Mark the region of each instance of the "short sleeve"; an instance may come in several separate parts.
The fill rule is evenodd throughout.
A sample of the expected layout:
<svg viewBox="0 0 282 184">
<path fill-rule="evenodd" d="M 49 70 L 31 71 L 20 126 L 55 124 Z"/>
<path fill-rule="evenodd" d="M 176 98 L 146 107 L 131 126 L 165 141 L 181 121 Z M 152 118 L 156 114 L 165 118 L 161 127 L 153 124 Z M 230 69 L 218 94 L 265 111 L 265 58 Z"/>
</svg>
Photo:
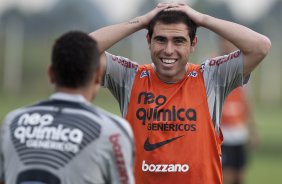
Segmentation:
<svg viewBox="0 0 282 184">
<path fill-rule="evenodd" d="M 127 106 L 129 99 L 129 98 L 137 70 L 139 65 L 136 62 L 132 61 L 127 58 L 119 56 L 116 56 L 109 53 L 106 53 L 106 74 L 105 72 L 104 78 L 102 82 L 102 86 L 108 88 L 113 95 L 117 100 L 120 106 L 120 109 L 123 116 L 124 116 L 126 111 L 127 111 Z"/>
<path fill-rule="evenodd" d="M 205 85 L 210 114 L 217 130 L 219 133 L 219 125 L 221 114 L 223 103 L 225 99 L 230 92 L 237 87 L 247 83 L 249 79 L 249 76 L 243 78 L 243 56 L 242 52 L 238 50 L 227 55 L 221 56 L 206 60 L 202 65 L 202 69 L 204 78 Z"/>
</svg>

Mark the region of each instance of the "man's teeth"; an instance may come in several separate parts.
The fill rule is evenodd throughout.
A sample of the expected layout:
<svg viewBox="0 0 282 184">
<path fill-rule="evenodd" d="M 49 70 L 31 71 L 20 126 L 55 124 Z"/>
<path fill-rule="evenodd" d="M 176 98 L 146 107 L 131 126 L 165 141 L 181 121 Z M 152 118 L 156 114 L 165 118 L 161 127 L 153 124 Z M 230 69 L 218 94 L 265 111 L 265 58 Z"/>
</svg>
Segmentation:
<svg viewBox="0 0 282 184">
<path fill-rule="evenodd" d="M 177 60 L 173 59 L 162 59 L 163 62 L 167 64 L 170 64 L 175 62 Z"/>
</svg>

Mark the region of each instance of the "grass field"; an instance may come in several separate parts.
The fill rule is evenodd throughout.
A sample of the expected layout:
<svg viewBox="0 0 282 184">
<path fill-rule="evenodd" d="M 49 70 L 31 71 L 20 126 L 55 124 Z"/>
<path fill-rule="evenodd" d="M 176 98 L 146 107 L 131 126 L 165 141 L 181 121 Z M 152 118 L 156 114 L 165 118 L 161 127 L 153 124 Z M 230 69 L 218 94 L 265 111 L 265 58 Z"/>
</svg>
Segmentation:
<svg viewBox="0 0 282 184">
<path fill-rule="evenodd" d="M 260 144 L 259 149 L 255 152 L 250 153 L 250 162 L 248 170 L 247 180 L 246 184 L 278 184 L 282 183 L 282 132 L 281 134 L 282 126 L 282 107 L 262 107 L 256 108 L 255 114 L 259 133 L 260 137 Z"/>
<path fill-rule="evenodd" d="M 247 180 L 246 184 L 282 184 L 282 106 L 269 106 L 261 107 L 255 107 L 255 118 L 257 122 L 257 126 L 260 137 L 260 144 L 256 152 L 250 152 L 249 159 L 250 157 L 248 168 L 247 176 Z M 21 106 L 26 104 L 30 104 L 39 100 L 43 96 L 33 97 L 27 96 L 21 97 L 6 97 L 0 96 L 0 119 L 2 120 L 7 112 L 13 109 Z M 118 106 L 114 98 L 110 95 L 108 91 L 103 89 L 100 92 L 96 99 L 95 104 L 99 106 L 112 112 L 120 115 Z"/>
</svg>

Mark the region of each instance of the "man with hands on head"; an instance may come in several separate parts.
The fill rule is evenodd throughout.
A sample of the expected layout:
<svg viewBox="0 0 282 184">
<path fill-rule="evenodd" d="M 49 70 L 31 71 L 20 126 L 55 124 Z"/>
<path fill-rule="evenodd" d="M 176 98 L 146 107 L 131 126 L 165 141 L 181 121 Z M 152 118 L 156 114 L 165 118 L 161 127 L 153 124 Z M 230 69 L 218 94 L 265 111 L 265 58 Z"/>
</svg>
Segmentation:
<svg viewBox="0 0 282 184">
<path fill-rule="evenodd" d="M 246 83 L 252 70 L 260 63 L 267 54 L 271 46 L 268 38 L 244 26 L 200 13 L 184 3 L 160 3 L 151 11 L 128 22 L 108 26 L 92 32 L 90 36 L 96 39 L 102 60 L 106 63 L 102 85 L 108 88 L 119 102 L 122 114 L 129 122 L 135 135 L 136 149 L 135 171 L 136 183 L 141 184 L 160 183 L 169 184 L 173 183 L 214 184 L 222 184 L 221 153 L 220 147 L 223 138 L 219 127 L 222 107 L 225 98 L 233 89 Z M 232 42 L 239 50 L 228 55 L 220 56 L 203 61 L 201 65 L 192 64 L 188 57 L 193 53 L 198 41 L 196 31 L 199 26 L 206 28 Z M 137 31 L 148 28 L 147 40 L 152 60 L 151 64 L 141 65 L 127 58 L 111 54 L 105 51 L 122 39 Z"/>
</svg>

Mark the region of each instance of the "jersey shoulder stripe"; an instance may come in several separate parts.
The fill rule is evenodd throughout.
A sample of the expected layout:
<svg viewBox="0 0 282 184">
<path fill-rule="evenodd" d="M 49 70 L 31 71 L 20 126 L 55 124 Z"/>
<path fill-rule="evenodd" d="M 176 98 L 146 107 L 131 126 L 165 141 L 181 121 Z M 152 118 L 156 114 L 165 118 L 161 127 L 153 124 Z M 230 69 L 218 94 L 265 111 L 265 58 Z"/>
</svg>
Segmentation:
<svg viewBox="0 0 282 184">
<path fill-rule="evenodd" d="M 104 119 L 106 117 L 110 119 L 112 123 L 116 124 L 120 129 L 128 138 L 132 143 L 133 132 L 132 134 L 131 128 L 130 128 L 128 123 L 123 119 L 100 108 L 86 105 L 87 104 L 81 103 L 68 101 L 60 100 L 56 100 L 58 99 L 54 100 L 48 100 L 40 102 L 39 103 L 34 105 L 35 106 L 55 106 L 61 108 L 71 108 L 83 110 L 87 111 L 99 117 Z"/>
<path fill-rule="evenodd" d="M 118 116 L 98 107 L 95 107 L 96 110 L 100 112 L 100 114 L 103 114 L 108 118 L 115 124 L 116 124 L 118 128 L 119 127 L 122 132 L 131 140 L 133 139 L 133 133 L 131 128 L 128 122 L 124 119 Z"/>
<path fill-rule="evenodd" d="M 54 106 L 60 108 L 71 108 L 84 110 L 92 113 L 99 117 L 101 117 L 100 114 L 95 111 L 93 107 L 85 105 L 84 103 L 73 102 L 71 101 L 59 100 L 55 99 L 57 100 L 50 100 L 42 101 L 38 103 L 31 106 L 31 107 L 40 106 Z"/>
</svg>

